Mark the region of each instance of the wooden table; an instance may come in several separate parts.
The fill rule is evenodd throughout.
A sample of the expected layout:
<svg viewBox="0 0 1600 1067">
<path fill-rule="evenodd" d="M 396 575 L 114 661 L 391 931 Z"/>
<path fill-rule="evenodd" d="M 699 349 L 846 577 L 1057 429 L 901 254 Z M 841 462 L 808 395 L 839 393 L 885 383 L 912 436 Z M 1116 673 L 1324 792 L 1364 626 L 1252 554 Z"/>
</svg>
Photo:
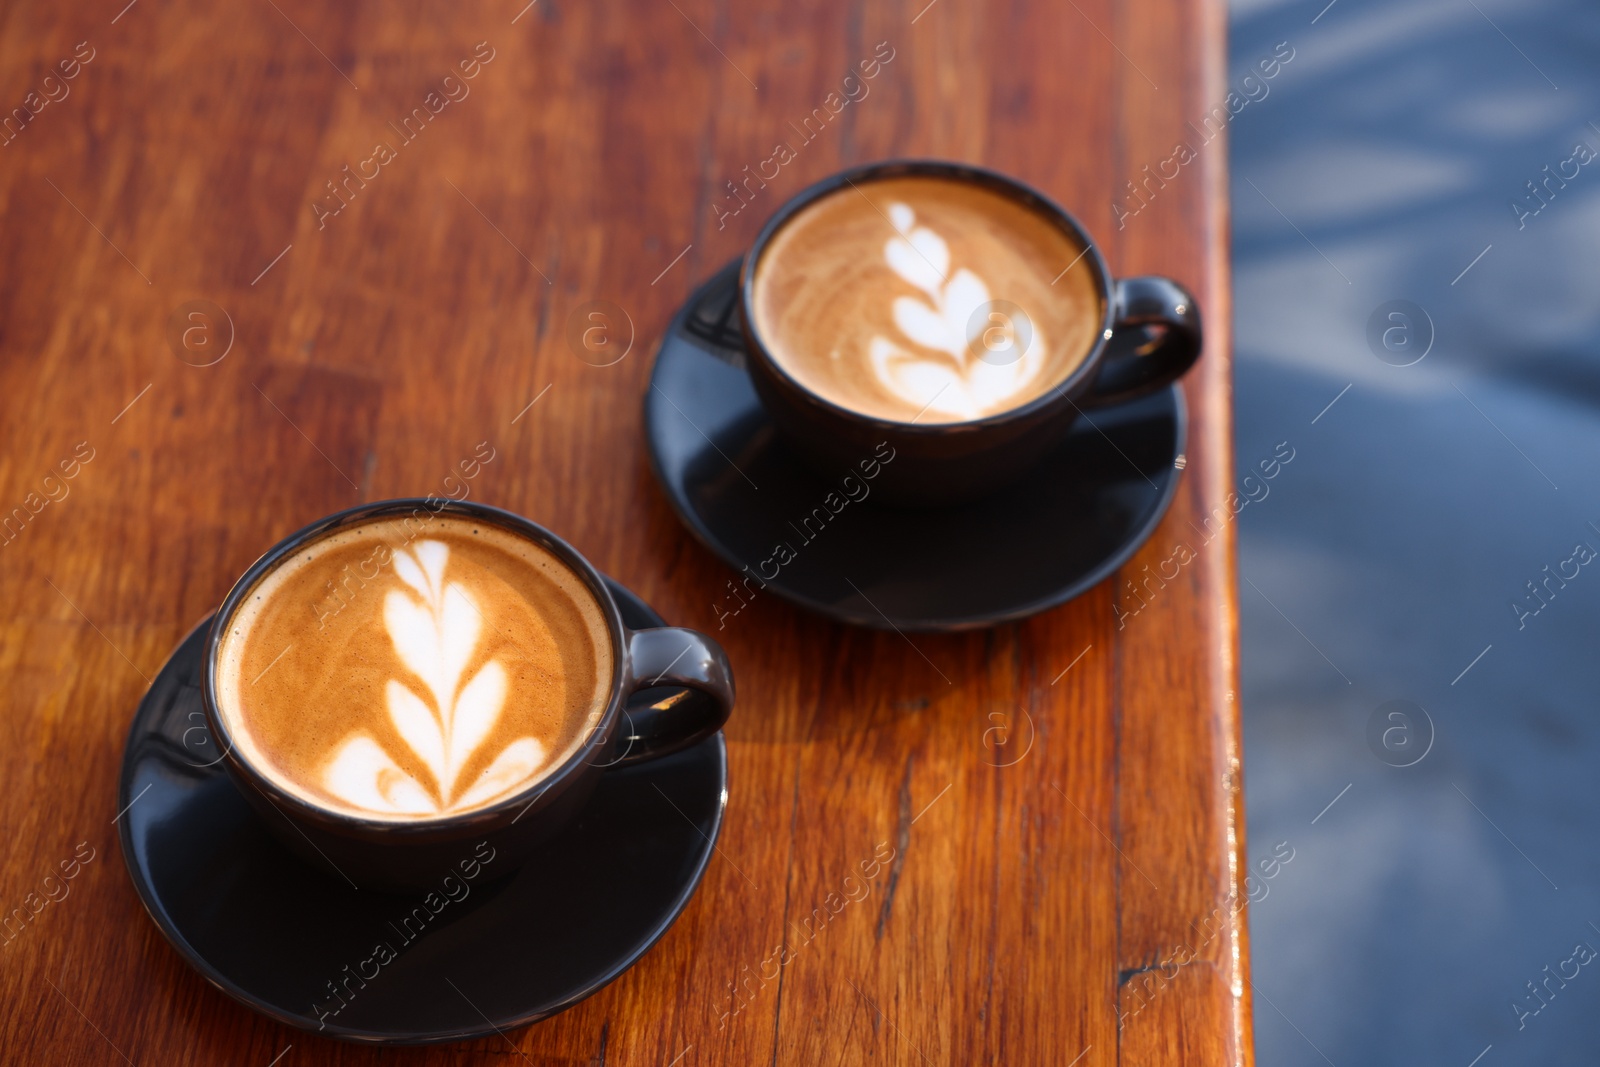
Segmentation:
<svg viewBox="0 0 1600 1067">
<path fill-rule="evenodd" d="M 0 950 L 0 1059 L 58 1064 L 564 1063 L 1237 1064 L 1251 1061 L 1239 751 L 1232 524 L 1202 544 L 1200 518 L 1227 506 L 1231 468 L 1225 143 L 1189 126 L 1226 101 L 1220 0 L 713 5 L 705 0 L 378 5 L 249 0 L 233 4 L 102 2 L 12 4 L 0 22 L 0 105 L 39 110 L 0 147 L 0 501 L 6 714 L 0 727 L 0 908 L 43 906 Z M 741 251 L 769 210 L 808 183 L 851 163 L 906 154 L 983 162 L 1043 188 L 1086 220 L 1118 273 L 1167 272 L 1200 294 L 1209 330 L 1206 357 L 1185 383 L 1192 419 L 1186 469 L 1173 511 L 1124 573 L 1057 611 L 986 632 L 916 638 L 842 628 L 765 597 L 723 633 L 743 700 L 728 729 L 732 785 L 720 850 L 687 913 L 637 967 L 575 1010 L 502 1039 L 386 1055 L 288 1030 L 237 1005 L 191 972 L 143 913 L 117 851 L 115 782 L 131 712 L 168 652 L 264 547 L 315 517 L 363 500 L 436 492 L 482 441 L 496 449 L 469 494 L 551 525 L 675 622 L 716 631 L 711 602 L 730 574 L 683 531 L 647 473 L 639 415 L 654 343 L 691 287 Z M 568 316 L 593 299 L 625 308 L 636 335 L 626 360 L 602 369 L 575 357 Z M 725 193 L 818 107 L 830 120 L 745 208 Z M 1118 595 L 1182 541 L 1198 555 L 1119 627 Z M 889 856 L 867 891 L 801 945 L 800 918 L 833 905 L 861 862 Z M 1198 150 L 1176 177 L 1132 200 L 1127 183 L 1172 157 L 1180 140 Z M 44 902 L 41 879 L 91 849 L 61 901 Z M 228 317 L 184 339 L 192 300 L 213 301 Z M 845 76 L 873 57 L 881 63 L 848 104 Z"/>
</svg>

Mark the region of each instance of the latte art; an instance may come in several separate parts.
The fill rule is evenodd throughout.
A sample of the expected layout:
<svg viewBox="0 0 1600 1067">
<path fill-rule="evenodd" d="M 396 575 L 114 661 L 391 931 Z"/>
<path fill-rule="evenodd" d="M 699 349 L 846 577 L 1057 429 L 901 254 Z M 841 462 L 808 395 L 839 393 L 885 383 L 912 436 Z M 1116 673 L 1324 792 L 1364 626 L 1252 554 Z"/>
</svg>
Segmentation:
<svg viewBox="0 0 1600 1067">
<path fill-rule="evenodd" d="M 1103 316 L 1099 283 L 1078 240 L 1032 207 L 976 183 L 926 175 L 865 181 L 826 195 L 804 207 L 772 236 L 755 268 L 752 325 L 773 359 L 803 387 L 844 408 L 895 422 L 945 423 L 977 420 L 1020 407 L 1064 381 L 1091 351 Z"/>
<path fill-rule="evenodd" d="M 1015 405 L 1040 372 L 1047 343 L 1023 311 L 1009 315 L 995 308 L 985 281 L 963 265 L 952 274 L 949 245 L 935 230 L 916 224 L 914 209 L 903 203 L 891 203 L 887 213 L 898 234 L 884 245 L 884 258 L 894 273 L 926 294 L 926 300 L 903 296 L 893 299 L 893 318 L 904 339 L 947 358 L 937 358 L 877 334 L 869 342 L 870 365 L 880 387 L 908 404 L 921 404 L 926 412 L 968 421 Z M 998 358 L 984 358 L 993 351 Z"/>
<path fill-rule="evenodd" d="M 601 610 L 576 575 L 540 546 L 486 523 L 434 517 L 409 530 L 399 522 L 378 521 L 337 532 L 298 551 L 260 581 L 234 615 L 218 651 L 218 706 L 242 754 L 282 788 L 320 806 L 376 819 L 426 819 L 475 810 L 522 790 L 566 760 L 604 710 L 613 674 L 609 638 Z M 333 589 L 343 593 L 338 614 L 316 610 Z"/>
<path fill-rule="evenodd" d="M 468 789 L 458 788 L 461 771 L 495 725 L 504 708 L 508 686 L 506 670 L 498 659 L 490 658 L 463 684 L 463 673 L 476 648 L 482 624 L 481 610 L 463 585 L 443 579 L 450 548 L 440 541 L 427 541 L 393 555 L 394 572 L 416 595 L 391 588 L 384 596 L 383 619 L 399 660 L 422 684 L 429 700 L 399 678 L 390 678 L 385 687 L 386 705 L 393 729 L 426 768 L 430 780 L 421 781 L 401 767 L 370 733 L 358 730 L 345 740 L 322 773 L 322 787 L 330 794 L 358 808 L 400 814 L 444 813 L 469 809 L 498 796 L 533 775 L 545 761 L 547 751 L 537 738 L 526 736 L 510 741 Z"/>
</svg>

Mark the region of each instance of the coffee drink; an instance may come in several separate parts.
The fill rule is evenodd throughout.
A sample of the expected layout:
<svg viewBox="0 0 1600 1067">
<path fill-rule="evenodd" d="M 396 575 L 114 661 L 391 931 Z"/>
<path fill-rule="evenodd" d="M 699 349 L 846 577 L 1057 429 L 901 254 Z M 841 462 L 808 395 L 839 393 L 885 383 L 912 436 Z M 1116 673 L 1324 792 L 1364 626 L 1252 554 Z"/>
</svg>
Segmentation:
<svg viewBox="0 0 1600 1067">
<path fill-rule="evenodd" d="M 866 180 L 841 187 L 804 206 L 772 235 L 754 268 L 752 327 L 775 363 L 807 390 L 849 411 L 894 422 L 951 423 L 983 419 L 1021 406 L 1062 384 L 1092 351 L 1104 317 L 1102 284 L 1084 259 L 1085 244 L 1038 209 L 981 183 L 927 174 Z"/>
<path fill-rule="evenodd" d="M 607 615 L 582 579 L 546 548 L 503 527 L 469 517 L 427 513 L 339 527 L 286 556 L 250 589 L 230 618 L 218 645 L 214 678 L 218 713 L 239 756 L 281 789 L 315 806 L 372 820 L 428 820 L 475 810 L 512 796 L 561 765 L 576 751 L 605 712 L 616 679 Z"/>
</svg>

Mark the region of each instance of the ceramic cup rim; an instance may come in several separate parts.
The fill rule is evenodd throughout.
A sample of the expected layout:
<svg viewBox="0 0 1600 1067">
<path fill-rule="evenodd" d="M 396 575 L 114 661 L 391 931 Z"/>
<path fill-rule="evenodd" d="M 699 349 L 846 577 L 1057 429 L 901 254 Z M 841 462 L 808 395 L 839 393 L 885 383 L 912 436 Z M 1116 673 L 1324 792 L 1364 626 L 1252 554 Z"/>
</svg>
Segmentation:
<svg viewBox="0 0 1600 1067">
<path fill-rule="evenodd" d="M 544 795 L 561 791 L 589 765 L 585 756 L 609 740 L 618 718 L 626 683 L 628 630 L 602 576 L 577 550 L 553 532 L 511 511 L 475 502 L 402 497 L 358 505 L 330 514 L 288 535 L 266 551 L 237 580 L 214 615 L 203 648 L 201 664 L 202 702 L 207 723 L 222 748 L 225 765 L 282 809 L 289 809 L 305 820 L 355 836 L 430 837 L 492 829 L 510 812 L 529 807 Z M 602 611 L 611 644 L 612 669 L 605 709 L 585 740 L 554 768 L 512 794 L 484 807 L 449 815 L 408 819 L 370 818 L 315 804 L 283 788 L 240 754 L 217 697 L 216 674 L 221 640 L 235 611 L 262 579 L 302 546 L 340 528 L 364 524 L 387 516 L 414 515 L 422 512 L 477 521 L 528 539 L 551 553 L 583 583 Z"/>
<path fill-rule="evenodd" d="M 887 432 L 932 437 L 953 433 L 980 431 L 1028 420 L 1074 397 L 1093 380 L 1106 349 L 1114 319 L 1112 277 L 1099 247 L 1076 217 L 1042 192 L 1016 178 L 983 166 L 933 158 L 903 158 L 866 163 L 831 175 L 808 186 L 780 205 L 759 231 L 741 262 L 738 293 L 746 352 L 797 395 L 831 415 Z M 1101 302 L 1101 320 L 1091 345 L 1070 374 L 1054 386 L 1023 404 L 977 419 L 925 424 L 880 418 L 831 401 L 802 384 L 771 353 L 756 324 L 753 311 L 756 268 L 776 234 L 814 202 L 846 187 L 899 177 L 931 176 L 978 185 L 1014 200 L 1067 234 L 1085 249 L 1080 259 L 1092 268 Z"/>
</svg>

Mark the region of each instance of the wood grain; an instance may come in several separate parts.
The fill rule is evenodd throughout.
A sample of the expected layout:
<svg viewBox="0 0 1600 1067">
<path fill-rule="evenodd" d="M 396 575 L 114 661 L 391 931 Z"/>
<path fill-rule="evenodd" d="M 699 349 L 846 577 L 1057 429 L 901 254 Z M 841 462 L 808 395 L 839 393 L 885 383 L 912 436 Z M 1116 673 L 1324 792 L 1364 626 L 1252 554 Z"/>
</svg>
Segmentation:
<svg viewBox="0 0 1600 1067">
<path fill-rule="evenodd" d="M 700 0 L 580 6 L 570 0 L 392 6 L 248 0 L 232 5 L 12 4 L 0 19 L 0 106 L 44 106 L 0 146 L 0 517 L 20 515 L 0 536 L 0 677 L 11 699 L 0 723 L 0 911 L 23 907 L 57 863 L 91 848 L 65 899 L 47 904 L 0 948 L 0 1058 L 8 1062 L 211 1064 L 322 1063 L 752 1064 L 763 1063 L 1249 1064 L 1251 1057 L 1236 669 L 1234 538 L 1226 501 L 1232 481 L 1225 139 L 1213 140 L 1122 223 L 1112 205 L 1225 97 L 1220 0 L 729 5 Z M 730 726 L 731 792 L 721 851 L 685 916 L 636 968 L 578 1008 L 501 1040 L 383 1054 L 287 1030 L 230 1001 L 190 971 L 146 918 L 123 870 L 112 823 L 124 732 L 142 691 L 174 644 L 266 546 L 313 518 L 359 501 L 434 492 L 481 441 L 497 449 L 470 494 L 552 526 L 673 621 L 717 632 L 712 604 L 729 573 L 681 529 L 647 473 L 638 414 L 654 343 L 691 287 L 740 252 L 769 212 L 808 183 L 853 162 L 918 154 L 985 163 L 1044 189 L 1085 220 L 1117 273 L 1169 273 L 1201 297 L 1208 350 L 1185 384 L 1192 420 L 1187 466 L 1173 511 L 1124 572 L 1060 610 L 983 633 L 925 637 L 847 630 L 765 597 L 718 633 L 736 666 L 742 702 Z M 893 58 L 739 211 L 726 186 L 770 156 L 884 41 Z M 568 315 L 592 299 L 624 307 L 636 334 L 628 358 L 606 368 L 580 361 L 565 340 Z M 232 346 L 215 366 L 181 362 L 166 339 L 175 308 L 212 300 L 231 318 Z M 482 41 L 493 56 L 410 142 L 394 130 Z M 1142 584 L 1182 543 L 1195 554 L 1174 579 Z M 83 41 L 92 55 L 70 81 L 43 81 Z M 373 178 L 347 182 L 381 140 L 395 149 Z"/>
</svg>

